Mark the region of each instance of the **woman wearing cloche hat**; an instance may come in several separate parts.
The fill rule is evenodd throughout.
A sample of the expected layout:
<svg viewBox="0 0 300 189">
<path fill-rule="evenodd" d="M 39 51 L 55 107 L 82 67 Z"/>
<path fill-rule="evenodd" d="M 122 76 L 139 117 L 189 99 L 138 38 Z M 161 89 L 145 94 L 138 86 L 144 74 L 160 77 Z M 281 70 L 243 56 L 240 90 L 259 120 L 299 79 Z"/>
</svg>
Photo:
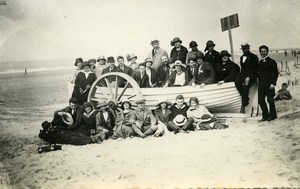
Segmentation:
<svg viewBox="0 0 300 189">
<path fill-rule="evenodd" d="M 171 51 L 170 56 L 174 61 L 179 60 L 183 63 L 187 62 L 186 61 L 186 57 L 188 52 L 187 48 L 182 45 L 182 41 L 179 37 L 175 37 L 171 42 L 171 46 L 175 46 L 174 47 Z"/>
</svg>

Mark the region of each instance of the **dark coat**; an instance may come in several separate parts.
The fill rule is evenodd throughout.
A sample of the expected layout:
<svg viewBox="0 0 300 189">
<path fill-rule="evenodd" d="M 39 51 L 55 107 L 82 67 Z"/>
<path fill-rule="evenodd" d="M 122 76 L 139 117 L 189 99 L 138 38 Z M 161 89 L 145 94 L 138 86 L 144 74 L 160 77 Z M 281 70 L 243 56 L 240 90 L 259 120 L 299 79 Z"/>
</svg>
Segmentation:
<svg viewBox="0 0 300 189">
<path fill-rule="evenodd" d="M 102 70 L 102 75 L 106 73 L 113 72 L 120 72 L 120 71 L 118 67 L 114 66 L 114 67 L 110 72 L 110 67 L 108 67 Z M 108 80 L 111 82 L 116 80 L 116 77 L 114 76 L 110 76 L 109 75 Z"/>
<path fill-rule="evenodd" d="M 115 117 L 113 113 L 109 108 L 107 111 L 108 112 L 108 116 L 107 120 L 105 120 L 103 115 L 103 111 L 100 110 L 96 115 L 96 127 L 98 131 L 101 131 L 103 129 L 107 129 L 109 131 L 113 131 L 113 130 L 115 126 Z"/>
<path fill-rule="evenodd" d="M 259 85 L 269 86 L 271 84 L 276 85 L 278 76 L 278 70 L 276 61 L 269 57 L 268 57 L 264 60 L 260 60 L 259 63 L 258 77 L 259 81 Z"/>
<path fill-rule="evenodd" d="M 193 78 L 193 82 L 194 82 L 199 85 L 203 83 L 206 85 L 214 83 L 215 79 L 215 72 L 213 67 L 211 63 L 207 62 L 203 62 L 201 68 L 198 64 L 195 70 L 195 73 Z"/>
<path fill-rule="evenodd" d="M 206 61 L 212 64 L 212 65 L 216 72 L 216 67 L 217 63 L 221 62 L 221 60 L 220 55 L 218 51 L 213 50 L 211 54 L 209 52 L 205 53 L 205 57 L 204 55 L 205 61 Z"/>
<path fill-rule="evenodd" d="M 179 114 L 184 116 L 187 117 L 187 111 L 189 108 L 189 107 L 185 102 L 183 106 L 183 107 L 179 109 L 176 104 L 177 103 L 173 104 L 170 108 L 171 113 L 172 112 L 171 116 L 171 120 L 173 120 L 178 114 L 179 116 Z"/>
<path fill-rule="evenodd" d="M 164 85 L 166 82 L 169 76 L 170 70 L 170 69 L 169 65 L 161 65 L 158 67 L 157 74 L 157 82 L 159 87 L 165 86 Z M 166 67 L 166 71 L 165 69 Z"/>
<path fill-rule="evenodd" d="M 172 121 L 171 119 L 172 113 L 170 109 L 168 108 L 167 107 L 164 115 L 161 109 L 162 108 L 157 108 L 154 113 L 155 115 L 155 117 L 157 121 L 161 121 L 162 123 L 166 124 L 170 121 Z"/>
<path fill-rule="evenodd" d="M 54 126 L 55 126 L 72 130 L 75 130 L 80 127 L 83 111 L 83 107 L 79 105 L 77 105 L 77 107 L 73 115 L 72 114 L 72 110 L 70 106 L 69 106 L 65 108 L 54 112 L 54 118 L 52 122 L 50 123 Z M 71 114 L 73 119 L 73 124 L 69 126 L 68 126 L 62 122 L 61 116 L 57 115 L 58 112 L 66 112 Z"/>
<path fill-rule="evenodd" d="M 141 74 L 139 70 L 135 71 L 134 71 L 132 76 L 133 78 L 138 84 L 141 88 L 146 88 L 150 87 L 149 80 L 149 78 L 147 74 L 145 73 L 143 76 L 143 78 L 141 78 Z"/>
<path fill-rule="evenodd" d="M 98 112 L 94 111 L 88 116 L 85 114 L 84 113 L 82 114 L 79 128 L 75 130 L 81 133 L 89 136 L 91 135 L 91 131 L 92 129 L 96 129 L 96 113 Z"/>
<path fill-rule="evenodd" d="M 250 52 L 248 52 L 250 53 L 245 55 L 245 54 L 240 57 L 240 61 L 241 73 L 240 73 L 243 77 L 244 80 L 246 77 L 250 77 L 251 80 L 256 80 L 258 73 L 258 61 L 259 61 L 258 57 L 254 54 Z M 247 57 L 246 58 L 245 62 L 243 62 L 243 57 Z"/>
<path fill-rule="evenodd" d="M 153 84 L 157 84 L 157 76 L 156 72 L 153 68 L 149 68 L 151 69 L 151 83 Z M 149 77 L 149 76 L 148 75 L 148 77 Z"/>
<path fill-rule="evenodd" d="M 174 85 L 176 79 L 177 73 L 175 70 L 172 74 L 171 72 L 171 76 L 170 74 L 167 81 L 169 87 L 170 86 Z M 184 70 L 185 76 L 185 82 L 183 86 L 184 86 L 188 85 L 189 81 L 188 75 Z"/>
<path fill-rule="evenodd" d="M 119 71 L 120 72 L 124 73 L 130 76 L 133 74 L 133 70 L 128 66 L 124 65 L 124 70 L 121 69 L 120 65 L 117 67 Z M 119 82 L 119 87 L 124 87 L 126 83 L 126 80 L 122 78 L 118 78 L 120 79 Z"/>
<path fill-rule="evenodd" d="M 196 70 L 196 64 L 194 67 L 192 72 L 192 70 L 190 65 L 186 67 L 188 68 L 185 69 L 185 73 L 186 72 L 188 77 L 188 81 L 191 81 L 194 77 Z"/>
<path fill-rule="evenodd" d="M 217 82 L 224 80 L 222 81 L 226 82 L 231 82 L 235 81 L 236 78 L 239 73 L 240 68 L 239 67 L 239 66 L 230 60 L 225 64 L 221 63 L 222 62 L 217 63 L 216 68 L 216 78 Z"/>
<path fill-rule="evenodd" d="M 94 82 L 96 79 L 96 75 L 93 73 L 89 73 L 88 77 L 86 78 L 85 74 L 83 72 L 79 72 L 77 76 L 76 77 L 75 81 L 75 85 L 78 89 L 80 88 L 84 90 L 85 90 L 87 85 L 90 85 L 91 86 Z"/>
<path fill-rule="evenodd" d="M 186 57 L 188 52 L 187 48 L 181 45 L 181 47 L 179 51 L 176 50 L 176 47 L 174 47 L 171 51 L 170 58 L 172 58 L 175 63 L 176 60 L 180 60 L 184 65 L 186 61 Z"/>
</svg>

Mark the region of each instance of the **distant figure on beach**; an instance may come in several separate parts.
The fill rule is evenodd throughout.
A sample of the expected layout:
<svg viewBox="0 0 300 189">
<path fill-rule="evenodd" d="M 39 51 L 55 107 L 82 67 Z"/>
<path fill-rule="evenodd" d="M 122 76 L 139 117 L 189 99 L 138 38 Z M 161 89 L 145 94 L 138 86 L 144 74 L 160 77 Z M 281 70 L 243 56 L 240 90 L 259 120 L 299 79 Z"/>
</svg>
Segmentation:
<svg viewBox="0 0 300 189">
<path fill-rule="evenodd" d="M 159 43 L 159 41 L 157 40 L 153 40 L 152 39 L 151 44 L 153 48 L 149 54 L 149 56 L 147 56 L 153 60 L 153 66 L 152 64 L 153 70 L 154 68 L 156 72 L 158 68 L 161 65 L 162 61 L 162 57 L 164 56 L 168 58 L 168 54 L 165 50 L 160 48 Z"/>
<path fill-rule="evenodd" d="M 96 75 L 90 71 L 90 65 L 86 62 L 82 63 L 83 71 L 79 72 L 75 80 L 75 86 L 73 94 L 75 96 L 72 96 L 76 98 L 79 100 L 79 104 L 82 105 L 83 103 L 87 101 L 89 91 L 92 85 L 96 79 Z"/>
<path fill-rule="evenodd" d="M 191 47 L 191 51 L 187 53 L 185 64 L 187 65 L 188 63 L 188 61 L 190 58 L 195 59 L 195 58 L 197 55 L 201 55 L 204 56 L 204 53 L 201 51 L 197 49 L 198 45 L 196 41 L 191 41 L 189 44 L 190 49 Z"/>
<path fill-rule="evenodd" d="M 97 60 L 98 64 L 96 64 L 96 72 L 95 70 L 97 78 L 99 78 L 102 74 L 103 69 L 105 69 L 107 67 L 106 60 L 104 56 L 99 56 Z"/>
<path fill-rule="evenodd" d="M 204 51 L 208 51 L 206 52 L 204 57 L 207 62 L 211 63 L 216 73 L 216 66 L 219 61 L 220 63 L 220 59 L 219 52 L 214 49 L 214 48 L 216 45 L 212 40 L 208 40 L 206 44 L 206 46 L 204 50 Z"/>
<path fill-rule="evenodd" d="M 222 50 L 220 54 L 221 60 L 221 62 L 218 62 L 216 65 L 216 79 L 218 84 L 220 85 L 226 82 L 231 82 L 235 81 L 240 69 L 239 66 L 230 60 L 229 57 L 231 57 L 231 53 L 230 55 L 227 50 Z"/>
<path fill-rule="evenodd" d="M 77 75 L 82 69 L 82 66 L 83 60 L 81 57 L 76 59 L 74 64 L 76 67 L 76 68 L 73 75 L 71 82 L 72 83 L 74 83 Z"/>
<path fill-rule="evenodd" d="M 137 61 L 137 56 L 134 54 L 129 54 L 128 56 L 128 60 L 130 60 L 130 64 L 129 66 L 134 72 L 137 68 L 138 70 L 138 65 L 136 61 Z"/>
<path fill-rule="evenodd" d="M 151 110 L 147 109 L 145 106 L 146 99 L 142 98 L 140 98 L 136 100 L 137 107 L 135 111 L 133 111 L 130 118 L 130 122 L 132 123 L 132 128 L 137 135 L 142 138 L 152 135 L 156 132 L 158 128 L 156 124 L 156 120 Z"/>
<path fill-rule="evenodd" d="M 287 50 L 286 49 L 284 53 L 286 57 L 287 56 L 288 56 Z"/>
<path fill-rule="evenodd" d="M 171 73 L 171 74 L 168 79 L 164 87 L 165 88 L 169 86 L 174 86 L 172 87 L 179 86 L 184 86 L 188 85 L 189 81 L 188 75 L 184 69 L 186 68 L 186 65 L 181 62 L 180 60 L 176 60 L 175 63 L 170 67 L 175 67 L 175 71 Z"/>
<path fill-rule="evenodd" d="M 150 87 L 156 87 L 157 83 L 157 77 L 156 70 L 152 67 L 153 63 L 152 59 L 150 58 L 146 58 L 144 62 L 146 67 L 146 74 L 148 75 L 149 79 L 149 83 Z"/>
<path fill-rule="evenodd" d="M 245 108 L 249 103 L 249 90 L 252 85 L 257 82 L 258 66 L 258 62 L 259 60 L 257 56 L 250 51 L 250 45 L 247 43 L 241 44 L 241 46 L 243 53 L 243 54 L 240 58 L 240 63 L 241 71 L 237 77 L 235 81 L 235 85 L 240 94 L 242 98 L 242 104 L 241 108 L 240 113 L 245 113 Z"/>
<path fill-rule="evenodd" d="M 161 62 L 162 62 L 160 66 L 158 67 L 157 72 L 157 81 L 158 87 L 163 87 L 165 84 L 168 78 L 170 71 L 170 62 L 168 60 L 167 56 L 162 56 L 161 58 Z"/>
<path fill-rule="evenodd" d="M 194 86 L 199 85 L 200 87 L 204 87 L 204 86 L 209 84 L 213 84 L 215 80 L 215 71 L 211 63 L 206 61 L 205 60 L 204 56 L 202 54 L 198 54 L 196 57 L 196 61 L 197 65 L 195 71 L 194 77 L 192 78 L 191 85 Z"/>
<path fill-rule="evenodd" d="M 173 61 L 179 60 L 184 64 L 185 64 L 188 51 L 187 48 L 182 45 L 182 42 L 179 37 L 175 37 L 171 42 L 171 46 L 174 46 L 173 50 L 172 48 L 170 55 L 170 59 L 171 57 Z"/>
<path fill-rule="evenodd" d="M 27 68 L 25 68 L 25 73 L 24 73 L 26 76 L 27 72 Z"/>
<path fill-rule="evenodd" d="M 288 100 L 292 99 L 292 96 L 287 88 L 288 88 L 288 84 L 286 83 L 282 83 L 281 88 L 276 94 L 274 98 L 274 100 Z"/>
<path fill-rule="evenodd" d="M 150 87 L 149 78 L 149 77 L 146 72 L 146 67 L 145 63 L 141 63 L 140 65 L 139 63 L 138 69 L 136 69 L 133 73 L 132 77 L 138 84 L 140 88 L 148 88 Z"/>
<path fill-rule="evenodd" d="M 262 58 L 259 62 L 258 82 L 258 101 L 262 111 L 262 119 L 259 121 L 271 121 L 277 118 L 277 116 L 275 104 L 274 100 L 275 92 L 275 88 L 278 76 L 278 70 L 276 61 L 269 57 L 268 55 L 269 49 L 266 45 L 263 45 L 259 47 L 259 51 Z M 265 99 L 266 97 L 269 104 L 269 110 L 265 100 Z"/>
</svg>

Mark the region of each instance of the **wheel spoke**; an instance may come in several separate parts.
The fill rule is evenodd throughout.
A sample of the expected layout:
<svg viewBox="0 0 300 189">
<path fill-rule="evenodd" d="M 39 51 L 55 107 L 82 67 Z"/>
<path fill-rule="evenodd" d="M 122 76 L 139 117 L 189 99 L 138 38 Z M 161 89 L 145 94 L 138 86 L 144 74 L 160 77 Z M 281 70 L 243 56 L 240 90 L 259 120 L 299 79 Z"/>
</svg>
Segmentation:
<svg viewBox="0 0 300 189">
<path fill-rule="evenodd" d="M 102 87 L 96 86 L 97 89 L 103 94 L 106 99 L 107 97 L 107 101 L 109 98 L 106 93 L 103 89 Z"/>
<path fill-rule="evenodd" d="M 119 77 L 117 75 L 116 77 L 116 81 L 115 92 L 114 99 L 117 99 L 118 95 L 118 91 L 119 85 L 118 81 Z"/>
<path fill-rule="evenodd" d="M 112 88 L 108 79 L 106 78 L 105 77 L 105 81 L 110 91 L 111 97 L 113 99 L 114 99 L 114 95 L 112 89 Z"/>
<path fill-rule="evenodd" d="M 127 89 L 129 86 L 129 82 L 127 82 L 125 86 L 120 94 L 120 95 L 117 99 L 118 102 L 124 94 Z"/>
<path fill-rule="evenodd" d="M 128 99 L 130 99 L 138 95 L 135 94 L 128 97 Z"/>
</svg>

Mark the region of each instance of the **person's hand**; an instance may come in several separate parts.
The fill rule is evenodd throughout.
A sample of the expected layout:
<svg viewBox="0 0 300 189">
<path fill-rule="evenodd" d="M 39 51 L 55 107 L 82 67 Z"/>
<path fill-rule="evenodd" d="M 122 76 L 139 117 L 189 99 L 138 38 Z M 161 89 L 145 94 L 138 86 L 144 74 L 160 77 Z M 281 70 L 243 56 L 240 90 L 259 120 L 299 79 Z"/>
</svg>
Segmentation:
<svg viewBox="0 0 300 189">
<path fill-rule="evenodd" d="M 81 95 L 82 93 L 83 95 L 83 89 L 81 88 L 79 90 Z"/>
<path fill-rule="evenodd" d="M 60 116 L 62 116 L 66 113 L 62 112 L 59 112 L 57 114 Z"/>
<path fill-rule="evenodd" d="M 275 87 L 275 85 L 271 84 L 270 86 L 270 90 L 274 89 Z"/>
<path fill-rule="evenodd" d="M 92 135 L 96 134 L 96 130 L 95 129 L 91 129 L 91 133 Z"/>
<path fill-rule="evenodd" d="M 245 79 L 245 85 L 247 86 L 249 84 L 250 78 L 248 77 L 246 78 Z"/>
<path fill-rule="evenodd" d="M 192 86 L 193 87 L 197 86 L 196 85 L 193 81 Z"/>
<path fill-rule="evenodd" d="M 87 90 L 92 86 L 88 85 L 86 86 L 86 90 Z"/>
<path fill-rule="evenodd" d="M 205 86 L 205 84 L 203 82 L 200 86 L 200 88 L 204 88 Z"/>
<path fill-rule="evenodd" d="M 224 80 L 220 81 L 219 80 L 218 85 L 221 85 L 226 82 L 222 81 Z"/>
</svg>

